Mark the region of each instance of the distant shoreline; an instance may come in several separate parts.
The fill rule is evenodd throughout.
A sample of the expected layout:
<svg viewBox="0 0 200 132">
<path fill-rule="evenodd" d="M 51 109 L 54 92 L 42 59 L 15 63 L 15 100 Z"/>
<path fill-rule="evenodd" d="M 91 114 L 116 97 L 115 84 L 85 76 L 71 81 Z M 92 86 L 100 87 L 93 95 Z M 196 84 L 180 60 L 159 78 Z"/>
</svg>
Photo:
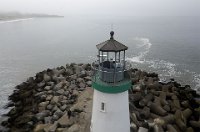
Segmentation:
<svg viewBox="0 0 200 132">
<path fill-rule="evenodd" d="M 0 12 L 0 23 L 11 22 L 26 20 L 32 19 L 35 18 L 61 18 L 61 17 L 63 18 L 64 16 L 55 15 L 43 14 L 22 14 L 17 12 L 13 12 L 3 13 Z"/>
<path fill-rule="evenodd" d="M 17 22 L 20 21 L 31 20 L 35 18 L 17 18 L 15 19 L 0 19 L 0 24 L 3 23 Z"/>
<path fill-rule="evenodd" d="M 15 22 L 22 21 L 31 20 L 37 18 L 61 18 L 62 17 L 63 19 L 63 16 L 59 16 L 61 17 L 36 17 L 24 18 L 20 18 L 6 19 L 0 19 L 0 24 L 5 23 Z"/>
</svg>

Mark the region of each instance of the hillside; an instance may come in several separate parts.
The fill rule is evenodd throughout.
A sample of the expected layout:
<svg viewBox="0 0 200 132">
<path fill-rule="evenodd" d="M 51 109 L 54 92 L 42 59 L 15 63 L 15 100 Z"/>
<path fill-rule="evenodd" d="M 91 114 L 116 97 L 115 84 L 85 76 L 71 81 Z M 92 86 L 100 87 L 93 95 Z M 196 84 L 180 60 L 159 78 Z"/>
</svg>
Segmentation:
<svg viewBox="0 0 200 132">
<path fill-rule="evenodd" d="M 42 14 L 30 13 L 32 14 L 24 14 L 17 12 L 0 12 L 0 20 L 13 20 L 17 19 L 30 18 L 40 18 L 55 17 L 64 17 L 62 16 L 56 15 Z"/>
</svg>

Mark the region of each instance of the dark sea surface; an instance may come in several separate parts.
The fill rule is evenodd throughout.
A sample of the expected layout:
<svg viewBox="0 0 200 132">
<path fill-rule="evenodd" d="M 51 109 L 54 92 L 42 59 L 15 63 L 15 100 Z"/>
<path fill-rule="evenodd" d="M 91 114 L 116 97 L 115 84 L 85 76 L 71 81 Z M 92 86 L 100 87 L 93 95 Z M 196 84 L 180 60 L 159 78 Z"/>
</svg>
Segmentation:
<svg viewBox="0 0 200 132">
<path fill-rule="evenodd" d="M 123 43 L 129 47 L 127 54 L 127 60 L 131 62 L 133 67 L 142 69 L 151 72 L 157 72 L 162 80 L 169 80 L 169 78 L 173 78 L 183 85 L 190 84 L 195 89 L 200 88 L 200 17 L 110 17 L 75 17 L 67 16 L 64 18 L 38 18 L 25 20 L 4 22 L 0 21 L 0 115 L 5 114 L 8 110 L 2 109 L 8 101 L 7 99 L 14 89 L 14 87 L 24 81 L 31 76 L 35 76 L 36 73 L 45 69 L 64 65 L 72 62 L 81 63 L 90 63 L 94 61 L 97 53 L 96 44 L 97 44 L 110 38 L 109 33 L 111 29 L 111 24 L 113 24 L 113 29 L 115 32 L 115 39 Z"/>
</svg>

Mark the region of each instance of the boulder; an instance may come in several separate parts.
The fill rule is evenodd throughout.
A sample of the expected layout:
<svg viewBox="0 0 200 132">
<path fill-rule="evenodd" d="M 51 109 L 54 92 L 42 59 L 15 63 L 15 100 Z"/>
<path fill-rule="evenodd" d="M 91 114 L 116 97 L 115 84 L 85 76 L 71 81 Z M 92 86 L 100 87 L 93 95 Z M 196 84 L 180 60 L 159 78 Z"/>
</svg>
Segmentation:
<svg viewBox="0 0 200 132">
<path fill-rule="evenodd" d="M 85 83 L 81 82 L 78 86 L 81 88 L 85 88 L 86 87 Z"/>
<path fill-rule="evenodd" d="M 52 122 L 52 117 L 50 116 L 44 118 L 44 123 L 47 124 L 51 124 Z"/>
<path fill-rule="evenodd" d="M 68 132 L 79 132 L 80 130 L 80 126 L 77 124 L 75 124 L 71 126 L 67 131 Z"/>
<path fill-rule="evenodd" d="M 57 95 L 63 95 L 65 91 L 63 89 L 59 89 L 61 90 L 56 91 Z"/>
<path fill-rule="evenodd" d="M 86 72 L 87 71 L 83 70 L 79 73 L 79 77 L 83 78 L 87 76 Z"/>
<path fill-rule="evenodd" d="M 84 82 L 84 79 L 82 78 L 78 78 L 75 80 L 79 83 Z"/>
<path fill-rule="evenodd" d="M 51 89 L 51 86 L 45 86 L 44 90 L 48 91 L 49 90 Z"/>
<path fill-rule="evenodd" d="M 85 81 L 91 81 L 91 77 L 90 76 L 86 76 L 85 78 L 84 76 Z"/>
<path fill-rule="evenodd" d="M 45 82 L 49 82 L 51 79 L 51 77 L 49 75 L 45 74 L 44 73 L 43 78 Z"/>
<path fill-rule="evenodd" d="M 69 95 L 69 91 L 65 91 L 63 94 L 63 95 L 68 96 Z"/>
<path fill-rule="evenodd" d="M 45 82 L 43 81 L 39 83 L 36 85 L 40 88 L 44 87 L 45 86 Z"/>
<path fill-rule="evenodd" d="M 159 106 L 155 103 L 151 103 L 150 108 L 150 109 L 152 112 L 161 116 L 163 116 L 167 115 L 167 112 L 160 106 Z"/>
<path fill-rule="evenodd" d="M 48 110 L 52 110 L 54 106 L 52 104 L 48 104 L 50 105 L 47 105 L 46 109 Z"/>
<path fill-rule="evenodd" d="M 48 95 L 46 98 L 47 101 L 50 101 L 53 97 L 53 95 Z"/>
<path fill-rule="evenodd" d="M 55 105 L 52 110 L 52 112 L 54 112 L 58 110 L 59 108 L 58 109 L 57 105 Z"/>
<path fill-rule="evenodd" d="M 55 111 L 54 115 L 58 115 L 56 116 L 60 117 L 64 114 L 63 113 L 58 107 L 57 111 Z"/>
<path fill-rule="evenodd" d="M 55 123 L 48 126 L 50 127 L 45 127 L 44 130 L 46 132 L 55 132 L 58 126 L 58 123 L 57 122 L 53 122 Z"/>
<path fill-rule="evenodd" d="M 39 105 L 39 107 L 45 107 L 46 109 L 46 107 L 49 103 L 49 101 L 44 101 L 46 102 L 41 102 Z"/>
<path fill-rule="evenodd" d="M 51 101 L 50 103 L 53 105 L 58 103 L 59 101 L 59 96 L 54 96 Z"/>
<path fill-rule="evenodd" d="M 73 70 L 69 68 L 65 70 L 67 71 L 65 72 L 67 76 L 69 76 L 73 74 Z"/>
<path fill-rule="evenodd" d="M 54 114 L 52 117 L 53 122 L 54 121 L 57 121 L 59 118 L 59 116 Z"/>
<path fill-rule="evenodd" d="M 63 82 L 61 82 L 57 84 L 53 87 L 53 90 L 58 91 L 56 90 L 60 90 L 63 86 Z"/>
<path fill-rule="evenodd" d="M 59 110 L 65 111 L 67 107 L 67 105 L 65 104 L 59 108 L 61 109 Z"/>
<path fill-rule="evenodd" d="M 63 128 L 71 126 L 74 122 L 73 119 L 69 119 L 67 115 L 68 114 L 64 114 L 58 121 L 59 126 Z"/>
<path fill-rule="evenodd" d="M 87 81 L 86 83 L 89 87 L 92 86 L 92 81 Z"/>
<path fill-rule="evenodd" d="M 46 92 L 41 92 L 37 93 L 33 96 L 37 97 L 41 97 L 42 95 L 46 95 Z"/>
<path fill-rule="evenodd" d="M 63 105 L 67 104 L 68 101 L 67 100 L 63 100 L 59 103 L 61 103 L 61 105 Z"/>
<path fill-rule="evenodd" d="M 55 83 L 51 81 L 46 83 L 48 86 L 54 86 Z"/>
<path fill-rule="evenodd" d="M 49 116 L 50 111 L 46 110 L 44 111 L 43 111 L 39 113 L 38 112 L 35 116 L 38 121 L 42 121 L 44 118 L 45 117 Z"/>
<path fill-rule="evenodd" d="M 35 130 L 34 128 L 33 132 L 44 132 L 44 129 L 50 127 L 52 125 L 50 124 L 40 124 L 36 125 Z"/>
</svg>

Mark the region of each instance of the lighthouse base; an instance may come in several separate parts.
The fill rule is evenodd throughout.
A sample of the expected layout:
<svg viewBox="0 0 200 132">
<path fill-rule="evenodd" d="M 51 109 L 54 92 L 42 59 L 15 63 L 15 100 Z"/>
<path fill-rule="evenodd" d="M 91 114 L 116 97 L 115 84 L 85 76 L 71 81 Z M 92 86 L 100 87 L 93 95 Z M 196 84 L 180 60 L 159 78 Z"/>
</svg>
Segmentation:
<svg viewBox="0 0 200 132">
<path fill-rule="evenodd" d="M 94 89 L 93 102 L 92 118 L 91 123 L 90 132 L 130 132 L 130 125 L 129 110 L 128 91 L 127 91 L 120 93 L 110 94 L 97 91 L 99 90 Z"/>
</svg>

